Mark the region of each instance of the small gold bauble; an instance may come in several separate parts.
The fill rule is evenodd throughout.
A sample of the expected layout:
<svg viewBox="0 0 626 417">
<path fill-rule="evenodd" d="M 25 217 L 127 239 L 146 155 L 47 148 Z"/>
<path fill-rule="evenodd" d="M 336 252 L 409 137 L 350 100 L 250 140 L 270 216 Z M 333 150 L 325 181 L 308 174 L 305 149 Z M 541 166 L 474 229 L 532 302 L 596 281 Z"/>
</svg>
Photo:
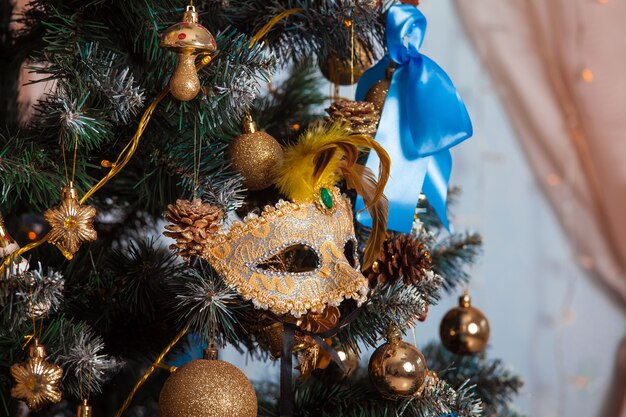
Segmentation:
<svg viewBox="0 0 626 417">
<path fill-rule="evenodd" d="M 350 85 L 357 82 L 362 74 L 371 66 L 371 60 L 365 49 L 360 41 L 356 41 L 354 51 L 354 62 L 352 68 L 349 60 L 345 61 L 340 60 L 336 54 L 329 55 L 325 60 L 320 62 L 319 66 L 322 73 L 326 79 L 335 84 L 344 85 Z"/>
<path fill-rule="evenodd" d="M 388 336 L 388 341 L 376 349 L 370 358 L 368 370 L 372 383 L 383 396 L 391 399 L 410 396 L 417 392 L 424 381 L 427 373 L 427 368 L 424 356 L 416 347 L 402 340 L 400 331 L 391 330 Z"/>
<path fill-rule="evenodd" d="M 244 185 L 250 190 L 261 190 L 267 188 L 273 184 L 282 166 L 283 160 L 283 150 L 279 143 L 269 134 L 256 130 L 256 125 L 248 118 L 246 118 L 245 133 L 235 138 L 230 147 L 230 156 L 233 168 L 241 173 L 244 179 Z"/>
<path fill-rule="evenodd" d="M 459 298 L 459 306 L 449 310 L 443 318 L 440 325 L 440 335 L 442 343 L 449 351 L 458 355 L 470 355 L 483 351 L 489 341 L 490 330 L 488 321 L 485 315 L 478 309 L 471 306 L 471 298 L 466 293 Z"/>
<path fill-rule="evenodd" d="M 159 398 L 160 417 L 257 417 L 257 401 L 255 392 L 251 383 L 239 369 L 229 363 L 219 360 L 198 359 L 190 362 L 177 369 L 166 381 L 161 391 Z"/>
<path fill-rule="evenodd" d="M 336 363 L 331 363 L 327 369 L 330 380 L 338 382 L 352 376 L 359 366 L 359 357 L 357 352 L 348 347 L 341 346 L 336 349 L 337 354 L 344 367 L 344 371 Z"/>
</svg>

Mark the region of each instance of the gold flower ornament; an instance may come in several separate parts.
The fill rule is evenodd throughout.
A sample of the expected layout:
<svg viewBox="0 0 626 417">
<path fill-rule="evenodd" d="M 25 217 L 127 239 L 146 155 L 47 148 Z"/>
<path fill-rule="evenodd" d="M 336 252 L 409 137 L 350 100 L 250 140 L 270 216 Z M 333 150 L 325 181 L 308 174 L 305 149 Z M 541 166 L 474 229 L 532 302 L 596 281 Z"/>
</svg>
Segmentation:
<svg viewBox="0 0 626 417">
<path fill-rule="evenodd" d="M 61 393 L 59 389 L 59 384 L 63 374 L 62 368 L 57 365 L 48 363 L 45 359 L 46 355 L 44 346 L 35 341 L 35 344 L 29 349 L 29 357 L 27 361 L 23 363 L 15 364 L 11 365 L 11 374 L 15 380 L 15 384 L 11 391 L 11 396 L 14 398 L 24 400 L 31 411 L 36 411 L 46 404 L 53 404 L 58 403 L 61 399 Z"/>
<path fill-rule="evenodd" d="M 62 193 L 62 202 L 58 207 L 49 209 L 44 213 L 45 220 L 50 224 L 51 228 L 49 235 L 49 240 L 65 253 L 72 255 L 76 252 L 84 241 L 91 241 L 96 240 L 97 236 L 96 232 L 93 228 L 93 223 L 96 213 L 96 208 L 89 206 L 80 205 L 77 198 L 78 193 L 71 182 L 68 186 L 64 187 Z"/>
</svg>

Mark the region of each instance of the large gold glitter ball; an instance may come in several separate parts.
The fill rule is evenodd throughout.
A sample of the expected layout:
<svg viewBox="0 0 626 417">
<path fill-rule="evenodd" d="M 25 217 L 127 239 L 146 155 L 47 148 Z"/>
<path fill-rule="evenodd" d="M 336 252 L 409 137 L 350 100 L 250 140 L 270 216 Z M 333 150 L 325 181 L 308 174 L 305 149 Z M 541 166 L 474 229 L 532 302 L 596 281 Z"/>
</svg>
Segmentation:
<svg viewBox="0 0 626 417">
<path fill-rule="evenodd" d="M 239 369 L 229 363 L 219 360 L 198 359 L 190 362 L 177 369 L 166 381 L 161 391 L 159 399 L 160 417 L 257 417 L 257 401 L 255 392 L 251 383 Z"/>
<path fill-rule="evenodd" d="M 250 190 L 261 190 L 267 188 L 273 184 L 282 166 L 283 160 L 283 150 L 280 144 L 270 135 L 264 132 L 257 131 L 256 126 L 249 117 L 246 117 L 244 129 L 244 133 L 234 139 L 230 146 L 230 157 L 233 168 L 241 173 L 244 179 L 244 185 Z"/>
<path fill-rule="evenodd" d="M 326 79 L 335 84 L 342 85 L 350 85 L 356 83 L 364 72 L 371 66 L 371 59 L 361 42 L 357 40 L 355 43 L 354 54 L 354 60 L 352 66 L 349 60 L 340 60 L 336 53 L 332 53 L 324 60 L 319 63 L 320 70 Z"/>
<path fill-rule="evenodd" d="M 487 344 L 489 339 L 490 333 L 489 323 L 485 315 L 478 309 L 471 305 L 471 299 L 467 293 L 459 298 L 459 306 L 449 310 L 443 318 L 440 325 L 440 335 L 442 343 L 449 351 L 458 355 L 471 355 L 483 351 Z"/>
<path fill-rule="evenodd" d="M 413 345 L 403 341 L 401 333 L 396 330 L 390 330 L 388 337 L 388 341 L 376 349 L 370 358 L 368 370 L 371 382 L 384 397 L 394 399 L 411 396 L 416 393 L 426 378 L 427 368 L 425 359 L 420 350 Z"/>
</svg>

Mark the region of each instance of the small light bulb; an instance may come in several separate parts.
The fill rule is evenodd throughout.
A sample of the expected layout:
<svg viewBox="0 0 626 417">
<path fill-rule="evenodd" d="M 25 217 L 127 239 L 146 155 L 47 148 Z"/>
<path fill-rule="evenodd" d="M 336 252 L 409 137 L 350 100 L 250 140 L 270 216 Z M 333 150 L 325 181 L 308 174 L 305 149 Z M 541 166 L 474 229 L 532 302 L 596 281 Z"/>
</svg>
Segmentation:
<svg viewBox="0 0 626 417">
<path fill-rule="evenodd" d="M 582 80 L 588 83 L 590 83 L 593 81 L 594 77 L 593 72 L 588 68 L 584 68 L 581 73 Z"/>
</svg>

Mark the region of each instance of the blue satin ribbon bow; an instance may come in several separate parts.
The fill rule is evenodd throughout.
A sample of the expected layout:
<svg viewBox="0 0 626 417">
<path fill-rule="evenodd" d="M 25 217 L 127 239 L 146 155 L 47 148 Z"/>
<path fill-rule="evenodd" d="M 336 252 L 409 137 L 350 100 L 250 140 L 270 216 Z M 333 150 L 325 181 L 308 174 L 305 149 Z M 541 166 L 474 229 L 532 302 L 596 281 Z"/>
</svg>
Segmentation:
<svg viewBox="0 0 626 417">
<path fill-rule="evenodd" d="M 384 78 L 390 59 L 396 64 L 375 138 L 391 156 L 391 175 L 384 192 L 389 200 L 388 229 L 408 233 L 411 229 L 421 190 L 447 229 L 446 205 L 448 186 L 453 161 L 449 149 L 472 135 L 472 125 L 464 104 L 448 75 L 432 60 L 419 52 L 426 30 L 426 18 L 416 7 L 406 4 L 391 6 L 387 16 L 386 39 L 388 54 L 360 77 L 356 93 L 356 100 L 363 100 L 366 93 L 375 82 Z M 358 221 L 367 226 L 371 226 L 371 217 L 364 209 L 364 202 L 360 197 L 357 201 Z M 366 164 L 377 176 L 379 160 L 375 153 L 371 153 Z"/>
</svg>

